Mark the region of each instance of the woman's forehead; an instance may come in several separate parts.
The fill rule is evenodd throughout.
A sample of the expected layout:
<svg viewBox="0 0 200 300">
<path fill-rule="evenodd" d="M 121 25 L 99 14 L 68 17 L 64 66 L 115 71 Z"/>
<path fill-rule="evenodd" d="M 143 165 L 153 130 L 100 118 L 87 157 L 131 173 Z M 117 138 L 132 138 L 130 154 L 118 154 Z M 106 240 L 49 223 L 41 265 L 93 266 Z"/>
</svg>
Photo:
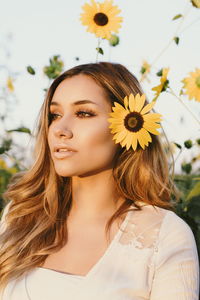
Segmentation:
<svg viewBox="0 0 200 300">
<path fill-rule="evenodd" d="M 95 82 L 95 80 L 88 76 L 83 74 L 79 74 L 69 78 L 67 78 L 60 83 L 57 87 L 53 95 L 50 105 L 67 105 L 74 106 L 84 104 L 89 104 L 93 106 L 98 108 L 98 106 L 102 108 L 109 107 L 111 104 L 105 91 L 100 85 Z"/>
</svg>

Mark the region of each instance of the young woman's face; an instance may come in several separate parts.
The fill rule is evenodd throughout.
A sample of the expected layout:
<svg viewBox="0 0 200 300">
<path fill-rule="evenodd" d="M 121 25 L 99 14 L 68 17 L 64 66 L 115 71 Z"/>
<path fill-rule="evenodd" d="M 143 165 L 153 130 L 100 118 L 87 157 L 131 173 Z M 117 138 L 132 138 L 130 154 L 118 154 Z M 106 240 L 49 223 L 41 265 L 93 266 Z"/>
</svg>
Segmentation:
<svg viewBox="0 0 200 300">
<path fill-rule="evenodd" d="M 52 120 L 49 127 L 48 138 L 48 142 L 52 159 L 54 163 L 55 170 L 58 175 L 66 177 L 71 176 L 88 176 L 102 171 L 111 168 L 114 155 L 119 145 L 112 140 L 113 135 L 110 131 L 108 119 L 111 116 L 107 115 L 112 111 L 110 102 L 107 99 L 104 91 L 93 79 L 86 75 L 80 74 L 66 79 L 60 83 L 56 89 L 51 102 L 50 110 Z M 66 151 L 71 147 L 75 152 Z M 89 103 L 90 100 L 94 103 Z"/>
</svg>

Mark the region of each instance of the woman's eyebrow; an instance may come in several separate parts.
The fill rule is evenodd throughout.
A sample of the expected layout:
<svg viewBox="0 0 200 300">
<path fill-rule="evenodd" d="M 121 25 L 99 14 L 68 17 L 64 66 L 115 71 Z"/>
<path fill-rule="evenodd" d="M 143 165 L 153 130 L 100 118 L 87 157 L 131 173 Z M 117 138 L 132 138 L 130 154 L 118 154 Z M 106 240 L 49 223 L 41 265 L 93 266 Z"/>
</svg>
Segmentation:
<svg viewBox="0 0 200 300">
<path fill-rule="evenodd" d="M 77 105 L 91 103 L 95 105 L 99 105 L 98 104 L 90 100 L 80 100 L 76 101 L 70 104 L 73 106 L 73 105 Z M 60 104 L 58 102 L 54 101 L 53 100 L 50 104 L 50 106 L 60 106 Z"/>
</svg>

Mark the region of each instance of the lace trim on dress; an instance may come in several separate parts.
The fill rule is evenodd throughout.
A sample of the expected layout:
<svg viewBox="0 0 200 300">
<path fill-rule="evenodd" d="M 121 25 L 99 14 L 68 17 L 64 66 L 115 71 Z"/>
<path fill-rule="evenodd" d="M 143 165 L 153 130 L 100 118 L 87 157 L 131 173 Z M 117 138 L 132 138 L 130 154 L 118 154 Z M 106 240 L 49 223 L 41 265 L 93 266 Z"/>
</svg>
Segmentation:
<svg viewBox="0 0 200 300">
<path fill-rule="evenodd" d="M 168 210 L 158 207 L 154 207 L 151 205 L 144 205 L 141 211 L 132 211 L 132 214 L 128 221 L 126 226 L 122 233 L 118 242 L 123 245 L 131 245 L 138 249 L 151 248 L 155 248 L 158 238 L 160 230 L 161 225 L 166 214 Z"/>
</svg>

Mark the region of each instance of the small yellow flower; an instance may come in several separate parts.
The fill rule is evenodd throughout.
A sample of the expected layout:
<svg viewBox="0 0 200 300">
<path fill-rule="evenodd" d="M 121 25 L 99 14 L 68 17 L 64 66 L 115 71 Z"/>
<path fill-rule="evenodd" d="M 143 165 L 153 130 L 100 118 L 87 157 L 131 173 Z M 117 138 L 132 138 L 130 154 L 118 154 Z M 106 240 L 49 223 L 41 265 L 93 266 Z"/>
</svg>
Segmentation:
<svg viewBox="0 0 200 300">
<path fill-rule="evenodd" d="M 196 68 L 195 72 L 189 72 L 190 76 L 183 79 L 182 81 L 184 84 L 183 88 L 186 89 L 185 93 L 187 94 L 190 100 L 193 98 L 197 101 L 200 102 L 200 69 L 198 68 Z"/>
<path fill-rule="evenodd" d="M 151 72 L 150 71 L 150 69 L 151 65 L 145 60 L 144 59 L 141 69 L 140 73 L 141 72 L 143 74 Z"/>
<path fill-rule="evenodd" d="M 7 87 L 12 93 L 14 91 L 14 87 L 13 82 L 11 78 L 12 77 L 8 77 L 7 82 Z"/>
<path fill-rule="evenodd" d="M 111 32 L 119 33 L 118 32 L 118 30 L 121 26 L 120 22 L 121 23 L 123 19 L 122 17 L 117 16 L 117 14 L 121 12 L 121 10 L 117 8 L 119 7 L 113 5 L 111 0 L 106 0 L 102 3 L 95 2 L 95 0 L 91 0 L 91 5 L 87 3 L 82 7 L 84 12 L 81 15 L 80 19 L 82 23 L 82 24 L 88 26 L 87 31 L 93 33 L 98 37 L 99 37 L 110 40 L 111 36 Z"/>
<path fill-rule="evenodd" d="M 154 106 L 155 102 L 152 102 L 144 106 L 145 100 L 146 98 L 144 94 L 142 95 L 138 94 L 135 96 L 131 93 L 128 99 L 127 95 L 124 99 L 124 103 L 125 107 L 114 101 L 113 112 L 108 115 L 113 116 L 107 120 L 112 124 L 108 127 L 111 128 L 111 133 L 115 134 L 112 140 L 116 140 L 115 143 L 120 143 L 122 147 L 126 146 L 127 151 L 132 145 L 133 150 L 136 150 L 138 142 L 143 149 L 147 146 L 149 142 L 153 142 L 151 136 L 149 132 L 155 135 L 161 134 L 156 129 L 160 127 L 158 123 L 161 119 L 161 115 L 157 113 L 148 113 Z"/>
<path fill-rule="evenodd" d="M 0 169 L 7 169 L 8 168 L 6 162 L 2 159 L 0 159 Z"/>
<path fill-rule="evenodd" d="M 165 91 L 168 86 L 169 81 L 168 81 L 167 77 L 169 70 L 169 68 L 163 68 L 162 71 L 162 75 L 160 79 L 160 84 L 157 86 L 152 88 L 152 90 L 156 92 L 156 94 L 153 100 L 153 101 L 157 100 L 157 99 L 159 96 L 161 92 Z"/>
<path fill-rule="evenodd" d="M 142 65 L 141 68 L 140 72 L 142 75 L 140 81 L 141 83 L 145 77 L 146 77 L 149 72 L 150 74 L 150 70 L 151 66 L 146 60 L 144 60 Z"/>
</svg>

